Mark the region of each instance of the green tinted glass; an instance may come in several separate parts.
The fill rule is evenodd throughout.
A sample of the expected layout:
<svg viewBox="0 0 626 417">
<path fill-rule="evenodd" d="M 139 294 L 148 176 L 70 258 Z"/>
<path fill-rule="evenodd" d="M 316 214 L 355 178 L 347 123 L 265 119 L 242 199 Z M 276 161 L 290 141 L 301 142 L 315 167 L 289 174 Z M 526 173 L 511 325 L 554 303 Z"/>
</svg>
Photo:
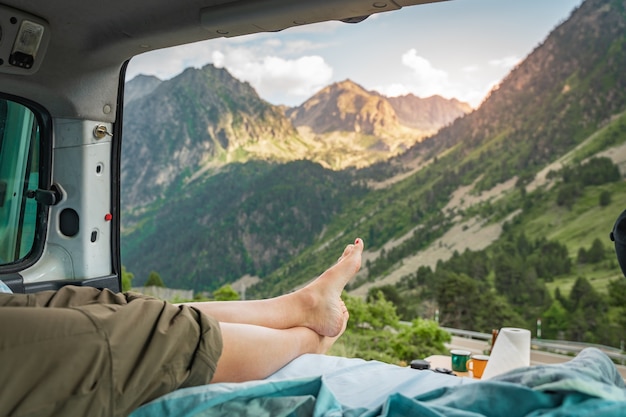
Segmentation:
<svg viewBox="0 0 626 417">
<path fill-rule="evenodd" d="M 23 105 L 12 101 L 0 99 L 0 265 L 16 262 L 25 257 L 31 250 L 33 246 L 37 221 L 37 203 L 33 198 L 28 198 L 29 190 L 37 190 L 39 181 L 39 129 L 36 117 L 32 111 Z"/>
</svg>

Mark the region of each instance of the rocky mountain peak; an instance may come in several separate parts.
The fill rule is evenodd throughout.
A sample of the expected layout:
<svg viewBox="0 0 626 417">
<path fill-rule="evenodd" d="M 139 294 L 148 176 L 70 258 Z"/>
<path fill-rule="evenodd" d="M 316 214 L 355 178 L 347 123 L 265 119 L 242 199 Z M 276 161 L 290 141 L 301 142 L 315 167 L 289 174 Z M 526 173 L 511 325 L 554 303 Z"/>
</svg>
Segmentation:
<svg viewBox="0 0 626 417">
<path fill-rule="evenodd" d="M 163 81 L 155 76 L 139 74 L 125 84 L 124 99 L 125 105 L 134 100 L 145 96 L 154 91 Z"/>
<path fill-rule="evenodd" d="M 345 80 L 325 87 L 300 106 L 290 111 L 288 115 L 296 127 L 305 126 L 315 133 L 320 134 L 337 131 L 352 132 L 381 136 L 389 135 L 400 127 L 397 115 L 392 107 L 386 99 L 377 93 L 368 91 L 359 85 L 350 80 Z"/>
<path fill-rule="evenodd" d="M 243 162 L 254 159 L 284 162 L 303 159 L 309 159 L 329 168 L 363 167 L 388 158 L 410 147 L 449 121 L 440 117 L 421 131 L 401 121 L 410 119 L 411 106 L 405 105 L 400 119 L 390 100 L 376 92 L 369 91 L 349 79 L 326 86 L 299 107 L 286 110 L 263 101 L 249 83 L 237 80 L 226 70 L 209 64 L 200 69 L 189 68 L 170 80 L 162 81 L 155 77 L 139 76 L 127 83 L 126 120 L 123 145 L 125 154 L 130 156 L 122 162 L 123 189 L 129 206 L 142 205 L 156 199 L 172 184 L 184 184 L 231 162 Z M 427 118 L 436 111 L 425 112 Z"/>
<path fill-rule="evenodd" d="M 423 131 L 436 131 L 442 127 L 448 125 L 454 120 L 465 115 L 473 110 L 469 104 L 455 99 L 447 99 L 438 95 L 434 95 L 426 98 L 421 98 L 411 94 L 391 98 L 388 99 L 395 111 L 401 124 Z"/>
</svg>

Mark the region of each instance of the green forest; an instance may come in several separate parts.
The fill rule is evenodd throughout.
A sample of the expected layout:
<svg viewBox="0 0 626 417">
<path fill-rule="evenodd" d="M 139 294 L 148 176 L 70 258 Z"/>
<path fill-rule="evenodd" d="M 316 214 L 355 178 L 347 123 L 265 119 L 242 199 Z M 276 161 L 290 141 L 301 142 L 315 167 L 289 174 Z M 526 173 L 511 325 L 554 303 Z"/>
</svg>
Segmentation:
<svg viewBox="0 0 626 417">
<path fill-rule="evenodd" d="M 558 180 L 550 190 L 540 189 L 528 194 L 522 187 L 496 204 L 487 204 L 480 209 L 493 214 L 499 210 L 507 212 L 514 206 L 521 210 L 512 221 L 504 223 L 503 232 L 498 240 L 484 250 L 457 252 L 447 261 L 440 261 L 434 270 L 423 266 L 394 286 L 386 285 L 369 291 L 379 291 L 396 306 L 400 319 L 410 321 L 417 317 L 435 317 L 435 307 L 441 326 L 486 332 L 508 326 L 536 329 L 537 318 L 542 320 L 542 338 L 571 340 L 620 346 L 625 336 L 626 281 L 622 278 L 609 234 L 613 222 L 625 206 L 624 183 L 616 166 L 607 158 L 594 158 L 589 161 L 549 173 L 549 177 Z M 588 243 L 578 246 L 571 241 L 569 245 L 554 237 L 554 230 L 544 227 L 539 228 L 535 225 L 556 212 L 560 218 L 576 212 L 596 212 L 600 210 L 614 217 L 601 218 L 603 229 L 597 230 L 597 223 L 589 223 L 584 229 Z M 391 254 L 368 266 L 370 273 L 390 267 L 396 262 Z M 619 196 L 619 201 L 613 202 L 614 195 Z"/>
</svg>

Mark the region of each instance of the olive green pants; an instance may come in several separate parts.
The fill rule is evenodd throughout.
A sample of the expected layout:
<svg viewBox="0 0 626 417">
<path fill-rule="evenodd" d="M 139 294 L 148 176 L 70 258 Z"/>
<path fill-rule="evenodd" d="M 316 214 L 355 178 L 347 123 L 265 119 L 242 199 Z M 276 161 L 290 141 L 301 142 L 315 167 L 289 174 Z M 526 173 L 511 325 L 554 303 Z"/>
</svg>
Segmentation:
<svg viewBox="0 0 626 417">
<path fill-rule="evenodd" d="M 69 417 L 126 416 L 141 404 L 179 388 L 210 383 L 223 347 L 218 321 L 188 306 L 175 306 L 160 300 L 133 293 L 119 294 L 87 287 L 67 286 L 58 291 L 48 291 L 32 294 L 0 294 L 0 416 L 58 416 Z"/>
</svg>

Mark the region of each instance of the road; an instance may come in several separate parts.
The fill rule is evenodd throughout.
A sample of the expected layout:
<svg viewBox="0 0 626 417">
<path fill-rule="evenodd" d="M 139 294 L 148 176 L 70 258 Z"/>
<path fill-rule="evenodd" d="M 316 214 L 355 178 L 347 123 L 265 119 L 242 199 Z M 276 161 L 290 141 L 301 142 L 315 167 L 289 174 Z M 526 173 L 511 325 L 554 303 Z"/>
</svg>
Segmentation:
<svg viewBox="0 0 626 417">
<path fill-rule="evenodd" d="M 446 345 L 449 349 L 463 349 L 471 351 L 474 354 L 480 354 L 489 349 L 488 341 L 466 338 L 453 335 L 450 343 Z M 531 350 L 531 357 L 530 362 L 532 366 L 536 365 L 555 364 L 565 362 L 571 360 L 572 356 L 563 355 L 547 352 L 535 350 Z M 621 376 L 626 380 L 626 366 L 620 365 L 616 365 L 617 368 Z"/>
</svg>

